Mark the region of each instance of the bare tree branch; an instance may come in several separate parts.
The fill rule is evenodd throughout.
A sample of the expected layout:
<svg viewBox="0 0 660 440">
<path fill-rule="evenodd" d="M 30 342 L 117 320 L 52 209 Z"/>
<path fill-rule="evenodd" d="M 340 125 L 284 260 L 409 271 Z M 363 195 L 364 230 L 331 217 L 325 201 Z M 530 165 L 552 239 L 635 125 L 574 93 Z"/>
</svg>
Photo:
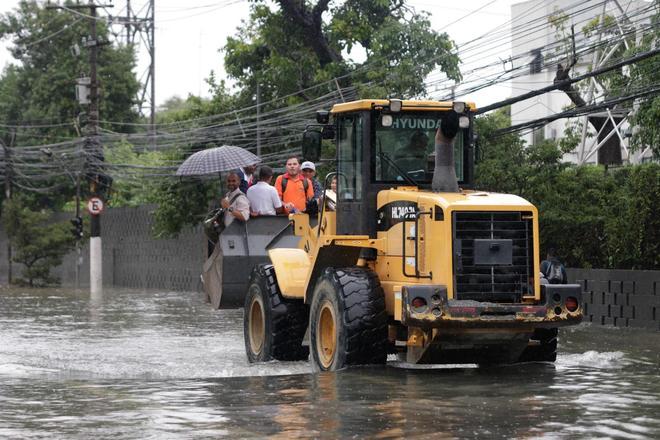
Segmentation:
<svg viewBox="0 0 660 440">
<path fill-rule="evenodd" d="M 278 0 L 283 12 L 284 16 L 290 20 L 293 25 L 300 27 L 303 32 L 308 38 L 306 41 L 309 46 L 317 55 L 320 63 L 322 67 L 333 62 L 341 62 L 343 59 L 340 53 L 331 47 L 322 30 L 322 16 L 323 12 L 327 11 L 330 0 L 319 0 L 310 12 L 303 2 L 296 0 Z"/>
</svg>

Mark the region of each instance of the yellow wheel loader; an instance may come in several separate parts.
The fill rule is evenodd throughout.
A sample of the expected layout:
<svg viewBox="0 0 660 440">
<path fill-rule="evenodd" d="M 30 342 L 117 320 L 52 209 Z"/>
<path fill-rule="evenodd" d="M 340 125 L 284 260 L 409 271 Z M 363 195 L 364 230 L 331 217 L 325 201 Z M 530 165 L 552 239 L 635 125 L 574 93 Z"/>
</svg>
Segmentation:
<svg viewBox="0 0 660 440">
<path fill-rule="evenodd" d="M 319 215 L 291 214 L 291 228 L 300 239 L 298 247 L 269 249 L 270 263 L 253 268 L 243 309 L 246 352 L 251 362 L 271 360 L 306 360 L 309 356 L 316 371 L 337 370 L 348 366 L 385 363 L 389 354 L 397 354 L 401 361 L 413 364 L 460 363 L 489 364 L 556 360 L 557 328 L 581 322 L 583 311 L 580 285 L 548 284 L 540 273 L 538 214 L 536 207 L 518 196 L 472 190 L 474 157 L 472 125 L 475 108 L 473 103 L 374 99 L 338 104 L 329 111 L 317 111 L 317 124 L 308 126 L 303 137 L 303 154 L 306 160 L 319 160 L 322 139 L 335 139 L 337 171 L 327 176 Z M 330 190 L 332 180 L 336 178 L 336 191 Z"/>
</svg>

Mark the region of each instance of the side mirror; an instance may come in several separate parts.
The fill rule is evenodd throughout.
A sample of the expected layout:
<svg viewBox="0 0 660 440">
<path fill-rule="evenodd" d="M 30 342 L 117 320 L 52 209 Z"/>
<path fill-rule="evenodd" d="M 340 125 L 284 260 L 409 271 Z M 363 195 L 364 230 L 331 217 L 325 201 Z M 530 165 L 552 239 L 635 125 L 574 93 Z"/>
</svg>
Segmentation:
<svg viewBox="0 0 660 440">
<path fill-rule="evenodd" d="M 306 130 L 303 134 L 302 144 L 302 148 L 303 158 L 310 161 L 315 162 L 320 160 L 321 152 L 321 147 L 322 135 L 320 131 L 312 130 Z"/>
</svg>

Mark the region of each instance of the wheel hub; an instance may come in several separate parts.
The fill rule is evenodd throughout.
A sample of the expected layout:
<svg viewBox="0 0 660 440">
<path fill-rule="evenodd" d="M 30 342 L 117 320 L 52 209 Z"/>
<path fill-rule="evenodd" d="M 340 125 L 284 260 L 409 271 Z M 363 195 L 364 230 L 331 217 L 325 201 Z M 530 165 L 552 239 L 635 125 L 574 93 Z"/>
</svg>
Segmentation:
<svg viewBox="0 0 660 440">
<path fill-rule="evenodd" d="M 325 301 L 322 306 L 320 312 L 317 327 L 317 352 L 319 357 L 319 361 L 324 368 L 328 369 L 332 364 L 335 356 L 337 343 L 336 330 L 336 318 L 334 308 L 329 301 Z"/>
<path fill-rule="evenodd" d="M 249 315 L 250 319 L 249 328 L 249 341 L 251 350 L 255 355 L 260 353 L 264 346 L 265 332 L 265 321 L 263 304 L 260 298 L 255 297 L 250 305 L 250 310 Z"/>
</svg>

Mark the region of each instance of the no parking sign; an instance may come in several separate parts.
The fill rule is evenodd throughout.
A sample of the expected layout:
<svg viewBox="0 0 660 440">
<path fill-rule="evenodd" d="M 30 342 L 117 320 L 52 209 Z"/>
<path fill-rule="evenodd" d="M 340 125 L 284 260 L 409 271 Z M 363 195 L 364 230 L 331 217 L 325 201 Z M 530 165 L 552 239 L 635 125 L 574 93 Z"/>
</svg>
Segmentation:
<svg viewBox="0 0 660 440">
<path fill-rule="evenodd" d="M 93 197 L 88 200 L 87 207 L 88 211 L 93 215 L 97 215 L 101 214 L 104 208 L 104 205 L 102 200 L 98 197 Z"/>
</svg>

